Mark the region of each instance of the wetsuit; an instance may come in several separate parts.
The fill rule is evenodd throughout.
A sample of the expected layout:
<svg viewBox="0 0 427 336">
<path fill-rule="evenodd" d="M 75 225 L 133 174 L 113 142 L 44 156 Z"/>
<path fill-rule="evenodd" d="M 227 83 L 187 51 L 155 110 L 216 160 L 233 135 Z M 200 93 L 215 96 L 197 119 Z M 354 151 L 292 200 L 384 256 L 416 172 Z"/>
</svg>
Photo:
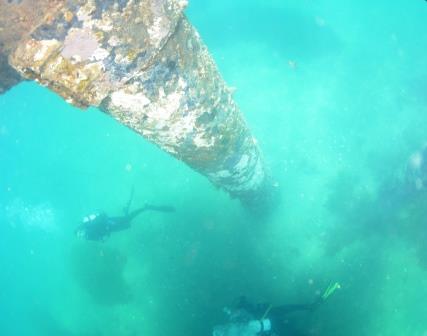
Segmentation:
<svg viewBox="0 0 427 336">
<path fill-rule="evenodd" d="M 229 315 L 229 324 L 215 327 L 213 334 L 215 336 L 300 336 L 285 320 L 288 314 L 299 311 L 313 311 L 323 301 L 321 297 L 313 303 L 307 304 L 289 304 L 273 307 L 268 304 L 253 304 L 247 301 L 245 297 L 241 297 L 235 308 L 231 311 L 228 311 Z"/>
<path fill-rule="evenodd" d="M 82 237 L 88 240 L 99 241 L 105 240 L 111 233 L 125 230 L 130 228 L 132 220 L 141 213 L 148 210 L 164 212 L 172 212 L 176 210 L 172 207 L 168 206 L 157 206 L 147 205 L 138 209 L 137 209 L 122 216 L 114 217 L 109 217 L 105 213 L 89 215 L 84 218 L 82 223 L 76 230 L 76 234 L 80 237 Z"/>
</svg>

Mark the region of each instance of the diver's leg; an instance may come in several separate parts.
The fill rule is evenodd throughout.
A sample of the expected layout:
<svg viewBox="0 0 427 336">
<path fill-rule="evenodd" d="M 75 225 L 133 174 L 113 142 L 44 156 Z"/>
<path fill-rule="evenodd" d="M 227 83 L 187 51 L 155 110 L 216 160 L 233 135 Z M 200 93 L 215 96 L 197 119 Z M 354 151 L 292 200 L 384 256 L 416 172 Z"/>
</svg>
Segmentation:
<svg viewBox="0 0 427 336">
<path fill-rule="evenodd" d="M 126 215 L 127 220 L 129 223 L 136 217 L 141 213 L 149 209 L 145 206 L 143 207 L 142 207 L 132 211 L 133 212 L 128 213 L 127 217 Z"/>
<path fill-rule="evenodd" d="M 137 209 L 127 214 L 126 218 L 129 223 L 136 217 L 141 213 L 148 210 L 155 211 L 163 212 L 167 213 L 174 212 L 175 210 L 175 208 L 171 206 L 162 206 L 144 205 L 146 206 Z"/>
<path fill-rule="evenodd" d="M 150 210 L 155 211 L 164 212 L 166 213 L 175 212 L 175 208 L 172 206 L 159 206 L 151 205 L 147 204 L 145 207 L 146 210 Z"/>
</svg>

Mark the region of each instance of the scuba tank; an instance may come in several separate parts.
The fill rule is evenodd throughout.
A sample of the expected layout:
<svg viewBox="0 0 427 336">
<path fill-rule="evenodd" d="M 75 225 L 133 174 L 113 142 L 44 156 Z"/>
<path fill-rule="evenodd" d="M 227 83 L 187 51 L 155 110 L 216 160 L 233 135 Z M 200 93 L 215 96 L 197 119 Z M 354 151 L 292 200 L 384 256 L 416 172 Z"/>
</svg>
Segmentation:
<svg viewBox="0 0 427 336">
<path fill-rule="evenodd" d="M 221 325 L 214 328 L 213 332 L 213 336 L 253 336 L 260 335 L 271 330 L 271 321 L 268 319 L 263 319 L 261 320 L 252 320 L 247 322 L 241 323 L 230 323 L 225 325 Z"/>
</svg>

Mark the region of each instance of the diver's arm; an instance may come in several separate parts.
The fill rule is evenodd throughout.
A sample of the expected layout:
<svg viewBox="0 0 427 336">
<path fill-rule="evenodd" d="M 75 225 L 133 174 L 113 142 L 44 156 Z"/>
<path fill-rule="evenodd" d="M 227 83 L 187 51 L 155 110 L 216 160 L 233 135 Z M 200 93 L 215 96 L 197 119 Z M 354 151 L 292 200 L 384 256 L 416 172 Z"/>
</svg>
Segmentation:
<svg viewBox="0 0 427 336">
<path fill-rule="evenodd" d="M 134 193 L 134 187 L 133 185 L 131 191 L 130 196 L 128 202 L 124 208 L 124 214 L 126 217 L 129 213 L 130 207 L 133 199 Z"/>
</svg>

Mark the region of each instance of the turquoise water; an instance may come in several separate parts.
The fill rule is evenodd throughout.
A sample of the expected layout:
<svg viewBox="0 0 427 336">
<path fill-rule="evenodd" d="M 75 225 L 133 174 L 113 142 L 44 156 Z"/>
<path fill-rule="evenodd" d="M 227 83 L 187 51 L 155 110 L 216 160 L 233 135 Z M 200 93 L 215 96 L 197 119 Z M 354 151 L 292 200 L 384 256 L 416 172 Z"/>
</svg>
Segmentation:
<svg viewBox="0 0 427 336">
<path fill-rule="evenodd" d="M 213 325 L 226 322 L 222 309 L 242 294 L 254 301 L 274 304 L 310 302 L 332 282 L 338 281 L 342 288 L 313 313 L 298 313 L 289 316 L 289 326 L 305 335 L 427 336 L 427 196 L 422 194 L 386 207 L 393 195 L 381 192 L 393 177 L 402 173 L 411 154 L 427 142 L 427 2 L 420 0 L 402 1 L 258 1 L 192 0 L 186 13 L 201 34 L 229 85 L 237 88 L 236 98 L 283 193 L 279 207 L 269 219 L 254 219 L 224 193 L 214 188 L 207 180 L 97 110 L 79 111 L 36 83 L 23 83 L 0 97 L 0 335 L 124 335 L 210 335 Z M 77 240 L 73 232 L 83 216 L 98 209 L 119 215 L 135 186 L 134 205 L 146 202 L 176 206 L 175 214 L 146 213 L 126 232 L 115 234 L 102 244 Z"/>
</svg>

